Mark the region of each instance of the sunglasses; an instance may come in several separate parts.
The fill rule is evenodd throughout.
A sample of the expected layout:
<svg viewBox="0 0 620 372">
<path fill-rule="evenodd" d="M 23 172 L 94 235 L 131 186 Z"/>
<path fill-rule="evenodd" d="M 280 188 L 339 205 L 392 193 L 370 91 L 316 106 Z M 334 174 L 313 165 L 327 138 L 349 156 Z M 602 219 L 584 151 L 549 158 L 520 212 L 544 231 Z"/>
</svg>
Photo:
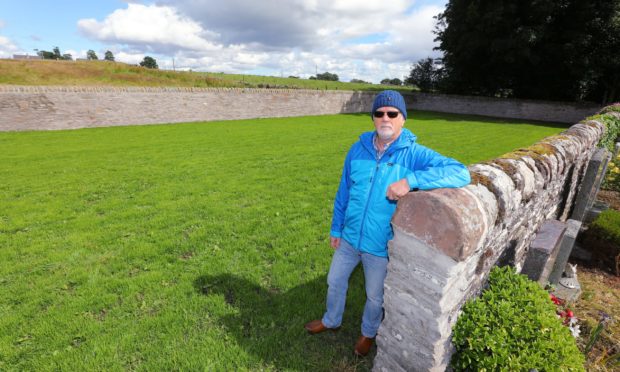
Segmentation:
<svg viewBox="0 0 620 372">
<path fill-rule="evenodd" d="M 399 114 L 399 112 L 397 111 L 386 111 L 388 112 L 380 111 L 376 111 L 372 114 L 376 118 L 380 118 L 384 117 L 384 114 L 387 114 L 388 117 L 394 119 L 392 118 L 396 118 Z"/>
</svg>

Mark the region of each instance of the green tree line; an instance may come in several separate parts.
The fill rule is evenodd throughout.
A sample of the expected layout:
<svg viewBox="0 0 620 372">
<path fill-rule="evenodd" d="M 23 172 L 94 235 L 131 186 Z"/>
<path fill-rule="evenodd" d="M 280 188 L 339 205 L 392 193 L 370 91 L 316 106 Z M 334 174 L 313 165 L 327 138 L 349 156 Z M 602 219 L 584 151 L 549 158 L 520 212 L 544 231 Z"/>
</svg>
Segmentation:
<svg viewBox="0 0 620 372">
<path fill-rule="evenodd" d="M 444 53 L 440 61 L 429 59 L 420 60 L 414 65 L 406 82 L 412 82 L 424 90 L 437 90 L 449 93 L 550 100 L 583 101 L 592 101 L 604 104 L 620 100 L 620 59 L 617 54 L 620 49 L 620 0 L 513 1 L 509 2 L 486 0 L 471 1 L 465 0 L 450 0 L 443 12 L 437 16 L 436 39 L 439 43 L 437 49 Z"/>
</svg>

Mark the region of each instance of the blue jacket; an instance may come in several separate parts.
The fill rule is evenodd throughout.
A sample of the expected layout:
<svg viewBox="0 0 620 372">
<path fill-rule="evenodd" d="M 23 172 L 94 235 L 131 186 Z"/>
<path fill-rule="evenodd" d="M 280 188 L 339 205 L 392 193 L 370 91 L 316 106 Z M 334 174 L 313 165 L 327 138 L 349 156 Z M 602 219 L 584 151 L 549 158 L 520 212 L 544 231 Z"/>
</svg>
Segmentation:
<svg viewBox="0 0 620 372">
<path fill-rule="evenodd" d="M 330 236 L 344 239 L 359 251 L 387 258 L 387 243 L 393 236 L 390 222 L 398 202 L 390 200 L 386 197 L 388 185 L 401 179 L 406 178 L 412 190 L 426 190 L 438 188 L 453 188 L 465 186 L 471 181 L 467 167 L 453 159 L 445 157 L 434 151 L 416 143 L 416 136 L 404 127 L 401 134 L 388 148 L 379 160 L 376 159 L 376 151 L 373 145 L 374 132 L 363 133 L 347 154 L 339 187 L 336 196 Z"/>
</svg>

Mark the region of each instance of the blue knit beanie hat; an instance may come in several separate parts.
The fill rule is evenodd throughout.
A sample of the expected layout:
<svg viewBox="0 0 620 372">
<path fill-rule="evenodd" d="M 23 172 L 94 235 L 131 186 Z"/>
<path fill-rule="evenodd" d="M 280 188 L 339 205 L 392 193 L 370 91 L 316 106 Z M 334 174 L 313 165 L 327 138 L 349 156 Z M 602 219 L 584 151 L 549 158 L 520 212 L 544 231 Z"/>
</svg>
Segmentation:
<svg viewBox="0 0 620 372">
<path fill-rule="evenodd" d="M 375 98 L 372 108 L 371 113 L 371 117 L 378 108 L 385 107 L 393 107 L 399 110 L 403 116 L 406 121 L 407 117 L 406 105 L 403 96 L 399 92 L 392 90 L 386 90 L 379 93 Z"/>
</svg>

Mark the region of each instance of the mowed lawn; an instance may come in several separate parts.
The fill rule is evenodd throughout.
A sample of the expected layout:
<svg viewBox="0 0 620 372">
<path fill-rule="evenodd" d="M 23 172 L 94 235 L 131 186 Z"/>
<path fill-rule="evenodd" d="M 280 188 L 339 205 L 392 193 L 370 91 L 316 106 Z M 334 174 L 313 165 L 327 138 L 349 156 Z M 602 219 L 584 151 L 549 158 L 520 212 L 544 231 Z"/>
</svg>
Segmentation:
<svg viewBox="0 0 620 372">
<path fill-rule="evenodd" d="M 322 316 L 331 251 L 328 236 L 333 201 L 346 151 L 362 132 L 373 128 L 369 115 L 361 114 L 89 129 L 68 131 L 0 133 L 0 370 L 215 370 L 366 370 L 372 367 L 372 358 L 356 359 L 351 352 L 359 331 L 364 299 L 362 271 L 357 269 L 352 279 L 342 331 L 310 337 L 302 328 L 305 322 Z M 418 134 L 419 142 L 468 164 L 489 159 L 564 130 L 566 126 L 412 111 L 406 126 Z"/>
</svg>

